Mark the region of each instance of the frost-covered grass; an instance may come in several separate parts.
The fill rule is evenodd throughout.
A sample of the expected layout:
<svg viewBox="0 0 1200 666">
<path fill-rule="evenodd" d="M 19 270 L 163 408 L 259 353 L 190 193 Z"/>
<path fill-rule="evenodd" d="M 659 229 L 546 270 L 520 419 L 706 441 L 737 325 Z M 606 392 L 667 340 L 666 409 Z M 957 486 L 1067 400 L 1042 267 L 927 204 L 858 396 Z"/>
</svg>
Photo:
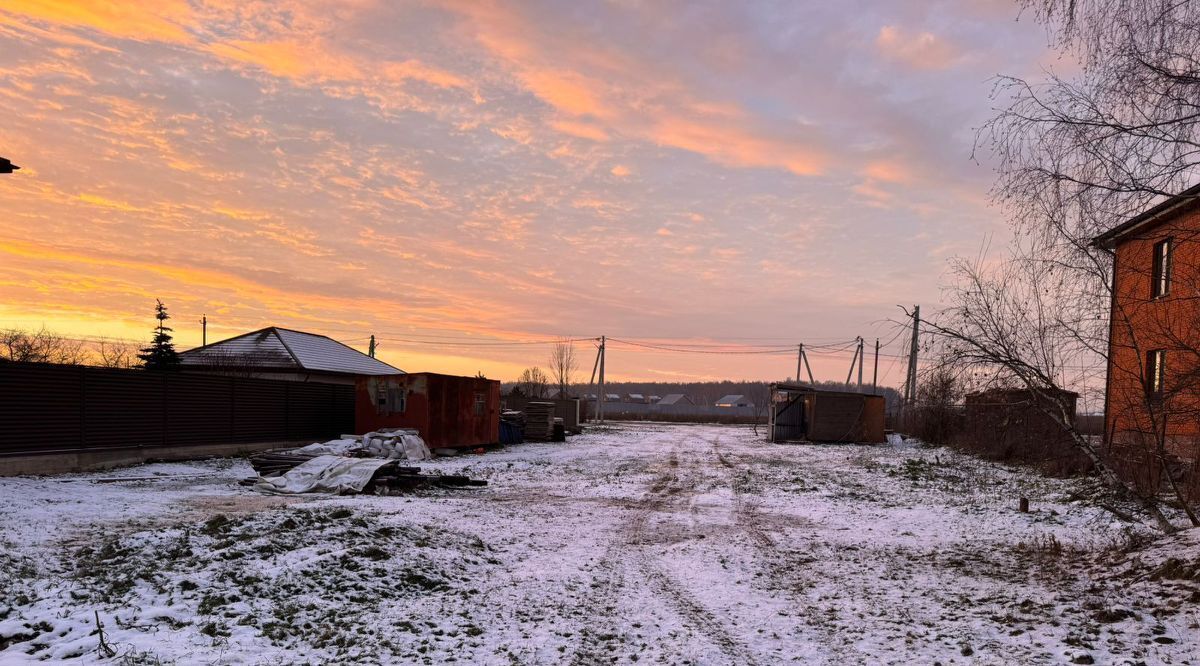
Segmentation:
<svg viewBox="0 0 1200 666">
<path fill-rule="evenodd" d="M 1200 534 L 1193 530 L 1165 540 L 1094 505 L 1095 485 L 1086 480 L 1054 480 L 947 451 L 898 442 L 883 446 L 768 445 L 741 427 L 640 424 L 600 429 L 562 444 L 526 444 L 495 453 L 434 461 L 431 466 L 489 479 L 488 488 L 391 497 L 263 497 L 235 484 L 250 468 L 240 461 L 148 465 L 104 474 L 0 480 L 0 663 L 100 660 L 94 617 L 98 611 L 118 663 L 740 663 L 1200 663 Z M 98 478 L 158 476 L 157 480 L 99 483 Z M 1030 498 L 1031 513 L 1016 511 L 1020 496 Z"/>
</svg>

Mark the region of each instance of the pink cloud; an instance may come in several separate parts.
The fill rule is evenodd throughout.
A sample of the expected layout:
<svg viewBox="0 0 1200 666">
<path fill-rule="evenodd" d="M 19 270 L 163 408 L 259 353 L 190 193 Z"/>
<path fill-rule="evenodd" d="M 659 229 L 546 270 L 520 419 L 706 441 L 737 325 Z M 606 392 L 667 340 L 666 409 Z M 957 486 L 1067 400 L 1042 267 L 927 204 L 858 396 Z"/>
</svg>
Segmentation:
<svg viewBox="0 0 1200 666">
<path fill-rule="evenodd" d="M 881 28 L 876 38 L 875 44 L 878 51 L 887 58 L 899 61 L 915 69 L 944 69 L 953 65 L 961 58 L 962 54 L 956 47 L 930 32 L 909 33 L 896 26 L 889 25 Z"/>
</svg>

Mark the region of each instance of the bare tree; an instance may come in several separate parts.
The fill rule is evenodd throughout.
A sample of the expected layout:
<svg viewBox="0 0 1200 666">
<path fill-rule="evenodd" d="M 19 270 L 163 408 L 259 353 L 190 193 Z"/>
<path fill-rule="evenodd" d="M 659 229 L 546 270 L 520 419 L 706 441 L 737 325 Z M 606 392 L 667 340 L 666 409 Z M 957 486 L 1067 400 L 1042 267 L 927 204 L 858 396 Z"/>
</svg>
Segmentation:
<svg viewBox="0 0 1200 666">
<path fill-rule="evenodd" d="M 1110 451 L 1078 431 L 1064 401 L 1055 399 L 1066 388 L 1075 388 L 1088 399 L 1101 391 L 1105 369 L 1145 376 L 1142 350 L 1108 359 L 1109 332 L 1119 333 L 1136 348 L 1135 315 L 1118 307 L 1111 315 L 1113 256 L 1092 244 L 1093 238 L 1137 214 L 1157 200 L 1183 190 L 1197 175 L 1200 141 L 1200 7 L 1171 0 L 1020 0 L 1019 5 L 1045 26 L 1055 45 L 1080 65 L 1078 71 L 1064 77 L 1049 71 L 1043 81 L 1001 76 L 995 89 L 1002 110 L 980 130 L 978 144 L 998 157 L 999 177 L 992 195 L 1012 217 L 1016 237 L 1011 254 L 998 263 L 960 262 L 955 266 L 949 308 L 927 326 L 951 358 L 974 379 L 1019 385 L 1033 392 L 1097 468 L 1103 480 L 1136 496 L 1165 531 L 1174 529 L 1160 510 L 1154 487 L 1142 487 L 1113 471 Z M 1166 465 L 1164 427 L 1152 423 L 1146 430 L 1164 434 L 1147 438 L 1151 464 Z M 1148 394 L 1141 392 L 1139 407 L 1162 417 L 1163 410 L 1145 402 Z M 1196 338 L 1181 346 L 1200 347 Z"/>
<path fill-rule="evenodd" d="M 128 343 L 116 341 L 100 341 L 96 348 L 94 363 L 101 367 L 127 369 L 139 367 L 141 363 L 137 357 L 137 349 L 135 345 Z"/>
<path fill-rule="evenodd" d="M 549 362 L 551 377 L 559 386 L 559 398 L 566 398 L 573 374 L 578 367 L 578 363 L 572 343 L 568 340 L 564 340 L 555 344 L 551 352 Z"/>
<path fill-rule="evenodd" d="M 1077 305 L 1049 287 L 1060 279 L 1051 264 L 1037 258 L 1016 256 L 997 264 L 960 262 L 954 266 L 955 284 L 948 292 L 949 304 L 937 317 L 923 322 L 943 358 L 960 372 L 971 376 L 978 385 L 994 384 L 1023 386 L 1037 397 L 1039 406 L 1070 436 L 1073 444 L 1091 460 L 1100 478 L 1112 488 L 1135 497 L 1165 532 L 1176 530 L 1163 513 L 1155 493 L 1123 478 L 1112 467 L 1097 442 L 1079 431 L 1071 402 L 1065 398 L 1069 386 L 1098 392 L 1100 384 L 1094 380 L 1104 369 L 1088 362 L 1097 352 L 1080 330 L 1087 328 L 1073 318 Z"/>
<path fill-rule="evenodd" d="M 753 382 L 746 384 L 744 395 L 752 402 L 754 413 L 754 432 L 757 437 L 759 425 L 766 425 L 768 410 L 772 407 L 771 402 L 771 395 L 770 382 Z"/>
<path fill-rule="evenodd" d="M 915 402 L 909 411 L 912 433 L 922 441 L 938 446 L 950 445 L 959 432 L 961 418 L 958 406 L 963 396 L 962 391 L 963 383 L 956 369 L 956 361 L 937 363 L 923 376 L 918 388 Z"/>
<path fill-rule="evenodd" d="M 33 362 L 78 365 L 85 363 L 87 356 L 85 345 L 82 341 L 70 339 L 52 332 L 44 328 L 31 332 L 18 329 L 9 329 L 0 331 L 0 359 L 22 362 Z"/>
<path fill-rule="evenodd" d="M 549 383 L 549 377 L 539 368 L 535 366 L 524 370 L 518 380 L 524 396 L 531 398 L 545 398 L 547 387 Z"/>
</svg>

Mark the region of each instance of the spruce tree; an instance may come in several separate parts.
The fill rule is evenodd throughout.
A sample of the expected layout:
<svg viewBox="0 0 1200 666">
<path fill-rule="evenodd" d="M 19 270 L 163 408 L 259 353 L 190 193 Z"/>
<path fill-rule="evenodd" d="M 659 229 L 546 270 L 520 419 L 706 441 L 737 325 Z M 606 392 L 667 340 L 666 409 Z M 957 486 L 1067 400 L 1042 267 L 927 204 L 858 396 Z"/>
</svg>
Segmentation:
<svg viewBox="0 0 1200 666">
<path fill-rule="evenodd" d="M 180 366 L 180 360 L 172 341 L 171 328 L 166 326 L 165 322 L 170 317 L 164 304 L 156 298 L 156 318 L 158 322 L 151 345 L 140 350 L 138 356 L 146 370 L 174 370 Z"/>
</svg>

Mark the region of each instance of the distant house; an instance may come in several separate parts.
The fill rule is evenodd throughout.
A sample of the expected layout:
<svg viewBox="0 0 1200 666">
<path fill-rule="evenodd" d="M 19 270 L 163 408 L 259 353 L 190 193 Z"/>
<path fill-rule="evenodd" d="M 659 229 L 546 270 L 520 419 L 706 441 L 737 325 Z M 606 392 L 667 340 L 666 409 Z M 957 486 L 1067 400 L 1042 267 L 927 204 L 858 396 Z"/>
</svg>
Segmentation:
<svg viewBox="0 0 1200 666">
<path fill-rule="evenodd" d="M 299 381 L 318 381 L 326 383 L 354 384 L 357 377 L 368 376 L 403 375 L 404 371 L 381 361 L 326 336 L 277 327 L 269 327 L 182 352 L 179 354 L 183 370 Z"/>
<path fill-rule="evenodd" d="M 741 407 L 753 407 L 754 405 L 746 396 L 738 394 L 731 394 L 723 397 L 716 401 L 715 406 L 724 408 Z"/>
<path fill-rule="evenodd" d="M 631 393 L 627 395 L 626 401 L 630 403 L 641 404 L 646 404 L 646 399 L 644 395 L 639 393 Z"/>
<path fill-rule="evenodd" d="M 655 395 L 650 395 L 647 399 L 648 403 L 653 404 L 657 404 L 662 400 L 661 396 Z"/>
<path fill-rule="evenodd" d="M 621 395 L 613 393 L 605 394 L 604 400 L 607 402 L 621 402 Z"/>
<path fill-rule="evenodd" d="M 690 405 L 695 403 L 687 396 L 683 394 L 668 394 L 660 399 L 657 404 L 664 405 Z"/>
</svg>

